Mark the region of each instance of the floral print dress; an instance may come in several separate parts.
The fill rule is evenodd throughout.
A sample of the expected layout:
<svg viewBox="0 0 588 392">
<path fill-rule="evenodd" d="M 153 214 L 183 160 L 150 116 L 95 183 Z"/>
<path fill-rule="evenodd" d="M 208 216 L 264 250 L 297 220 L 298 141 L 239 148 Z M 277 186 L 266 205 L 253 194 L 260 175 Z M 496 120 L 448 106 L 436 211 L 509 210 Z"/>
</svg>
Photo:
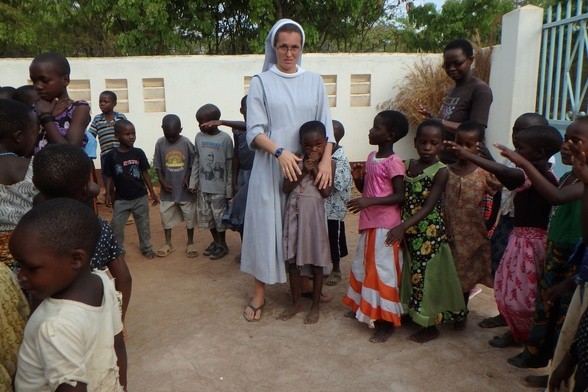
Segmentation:
<svg viewBox="0 0 588 392">
<path fill-rule="evenodd" d="M 401 300 L 404 312 L 410 316 L 414 322 L 424 327 L 431 326 L 453 320 L 460 320 L 464 318 L 467 312 L 460 284 L 447 238 L 443 216 L 442 202 L 440 198 L 432 211 L 422 220 L 414 226 L 408 228 L 405 234 L 410 260 L 405 260 L 401 289 Z M 402 219 L 407 220 L 423 206 L 431 191 L 436 173 L 446 165 L 439 162 L 426 168 L 419 174 L 413 177 L 407 173 L 405 177 L 405 201 L 402 212 Z M 409 162 L 404 163 L 408 170 Z"/>
</svg>

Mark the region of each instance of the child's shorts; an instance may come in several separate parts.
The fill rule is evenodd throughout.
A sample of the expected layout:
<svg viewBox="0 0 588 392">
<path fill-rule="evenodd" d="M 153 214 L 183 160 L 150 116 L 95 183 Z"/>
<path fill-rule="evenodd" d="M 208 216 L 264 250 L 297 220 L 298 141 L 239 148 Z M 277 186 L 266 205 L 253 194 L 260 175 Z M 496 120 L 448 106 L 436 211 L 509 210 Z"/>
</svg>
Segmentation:
<svg viewBox="0 0 588 392">
<path fill-rule="evenodd" d="M 164 229 L 170 229 L 182 222 L 186 222 L 186 229 L 192 229 L 195 227 L 196 213 L 197 206 L 195 202 L 183 202 L 161 201 L 160 206 L 160 210 L 162 222 Z"/>
<path fill-rule="evenodd" d="M 224 215 L 227 208 L 227 200 L 224 194 L 214 194 L 199 192 L 198 213 L 198 218 L 199 228 L 204 229 L 215 229 L 218 231 L 225 231 L 226 227 L 222 222 L 222 216 Z"/>
</svg>

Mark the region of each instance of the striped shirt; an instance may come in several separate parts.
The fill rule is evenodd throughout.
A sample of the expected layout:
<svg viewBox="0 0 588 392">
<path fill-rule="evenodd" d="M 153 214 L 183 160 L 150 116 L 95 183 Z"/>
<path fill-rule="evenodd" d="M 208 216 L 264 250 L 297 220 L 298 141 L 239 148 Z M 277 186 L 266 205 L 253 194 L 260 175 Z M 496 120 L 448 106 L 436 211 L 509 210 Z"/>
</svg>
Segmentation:
<svg viewBox="0 0 588 392">
<path fill-rule="evenodd" d="M 113 121 L 107 121 L 103 112 L 95 116 L 90 126 L 89 130 L 91 134 L 98 138 L 100 146 L 100 154 L 102 156 L 118 146 L 118 142 L 115 137 L 114 130 L 114 122 L 127 118 L 122 113 L 114 112 L 114 116 Z"/>
</svg>

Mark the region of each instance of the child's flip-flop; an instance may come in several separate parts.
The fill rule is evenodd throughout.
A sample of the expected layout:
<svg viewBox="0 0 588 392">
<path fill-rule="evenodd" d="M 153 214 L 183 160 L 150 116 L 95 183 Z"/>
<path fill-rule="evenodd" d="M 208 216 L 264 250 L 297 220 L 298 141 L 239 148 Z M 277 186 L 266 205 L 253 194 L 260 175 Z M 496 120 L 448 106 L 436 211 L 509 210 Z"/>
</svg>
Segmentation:
<svg viewBox="0 0 588 392">
<path fill-rule="evenodd" d="M 170 245 L 166 244 L 156 252 L 156 255 L 159 257 L 166 257 L 171 253 L 175 251 Z"/>
<path fill-rule="evenodd" d="M 187 245 L 186 254 L 188 258 L 193 258 L 197 257 L 199 253 L 198 252 L 195 245 L 193 244 L 189 244 Z"/>
</svg>

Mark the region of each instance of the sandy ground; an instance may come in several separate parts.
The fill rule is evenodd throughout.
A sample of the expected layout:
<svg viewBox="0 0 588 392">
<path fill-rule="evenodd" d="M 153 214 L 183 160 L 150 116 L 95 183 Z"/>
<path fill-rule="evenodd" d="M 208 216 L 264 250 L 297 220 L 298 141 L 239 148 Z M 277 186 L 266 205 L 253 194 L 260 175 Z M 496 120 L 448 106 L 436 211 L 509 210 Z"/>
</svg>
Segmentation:
<svg viewBox="0 0 588 392">
<path fill-rule="evenodd" d="M 246 322 L 241 314 L 252 293 L 253 278 L 241 272 L 234 258 L 240 247 L 238 233 L 227 232 L 230 254 L 222 260 L 212 261 L 201 255 L 196 258 L 187 258 L 185 254 L 185 229 L 180 226 L 173 230 L 173 241 L 176 251 L 166 258 L 147 260 L 140 254 L 134 225 L 126 225 L 127 262 L 133 275 L 133 291 L 126 322 L 129 337 L 127 348 L 129 361 L 128 380 L 130 391 L 368 391 L 534 391 L 525 387 L 523 379 L 527 374 L 542 374 L 542 370 L 518 369 L 508 364 L 505 360 L 521 351 L 517 348 L 498 349 L 488 346 L 487 341 L 495 335 L 504 333 L 505 328 L 490 330 L 480 328 L 475 324 L 483 318 L 497 314 L 492 290 L 487 288 L 470 301 L 469 325 L 464 332 L 456 332 L 449 326 L 441 326 L 441 336 L 436 340 L 422 345 L 406 340 L 418 327 L 409 325 L 398 328 L 386 343 L 376 344 L 368 342 L 372 332 L 366 325 L 343 316 L 347 308 L 340 302 L 347 288 L 345 278 L 338 286 L 324 288 L 333 296 L 333 301 L 322 306 L 319 324 L 303 325 L 304 312 L 286 322 L 275 319 L 290 302 L 289 289 L 286 284 L 268 286 L 266 307 L 261 322 Z M 342 261 L 343 275 L 348 277 L 349 267 L 357 242 L 357 215 L 349 215 L 346 220 L 350 255 Z M 152 243 L 156 251 L 164 242 L 158 207 L 151 207 Z M 211 242 L 210 232 L 196 232 L 196 243 L 200 252 Z M 103 217 L 110 219 L 109 212 L 101 205 Z M 310 300 L 304 300 L 305 309 L 310 308 Z"/>
</svg>

